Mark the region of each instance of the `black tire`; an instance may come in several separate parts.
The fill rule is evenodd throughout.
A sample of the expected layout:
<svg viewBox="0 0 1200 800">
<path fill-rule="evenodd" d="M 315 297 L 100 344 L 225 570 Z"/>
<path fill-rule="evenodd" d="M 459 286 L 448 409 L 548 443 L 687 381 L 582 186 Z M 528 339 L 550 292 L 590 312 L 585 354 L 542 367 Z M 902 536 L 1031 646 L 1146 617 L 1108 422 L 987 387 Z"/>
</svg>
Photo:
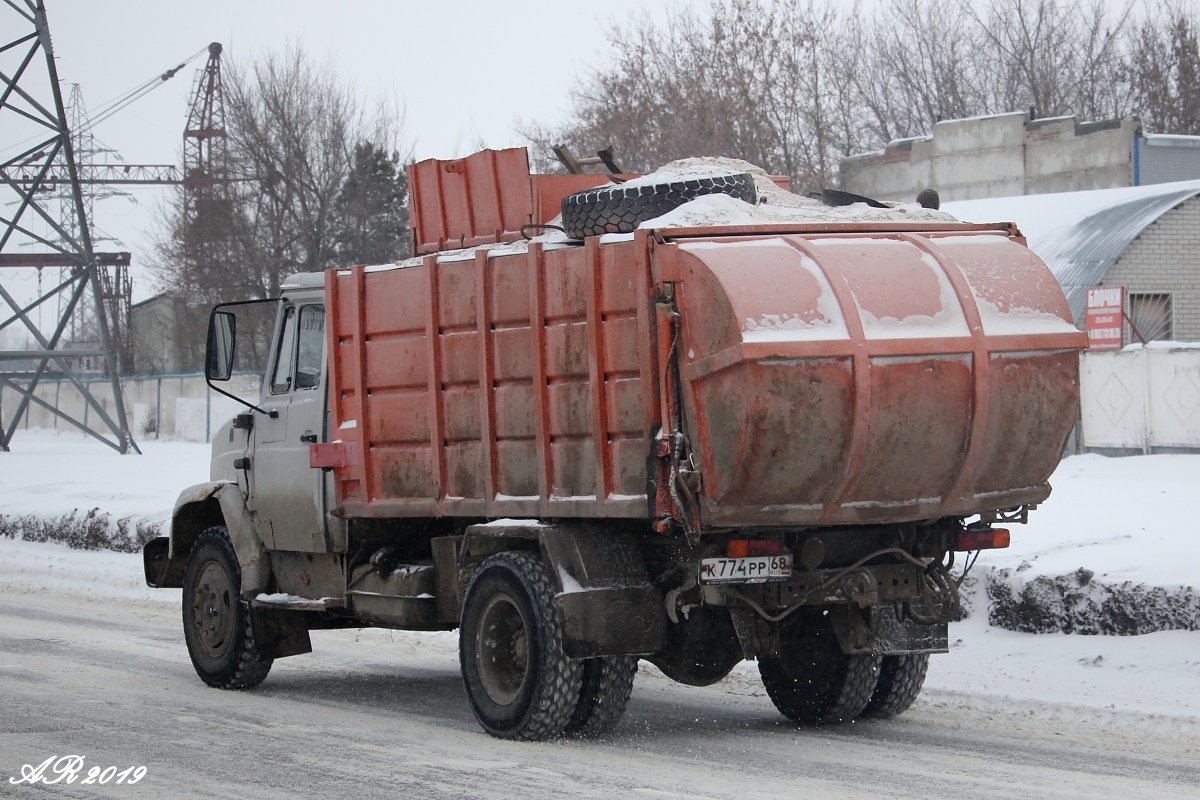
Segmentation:
<svg viewBox="0 0 1200 800">
<path fill-rule="evenodd" d="M 561 205 L 563 226 L 569 237 L 578 239 L 606 233 L 632 233 L 641 222 L 658 217 L 697 197 L 713 194 L 727 194 L 752 204 L 757 204 L 758 195 L 752 174 L 737 173 L 722 176 L 701 177 L 675 182 L 629 187 L 622 185 L 601 187 L 578 192 L 563 199 Z"/>
<path fill-rule="evenodd" d="M 929 660 L 929 654 L 883 656 L 878 683 L 867 706 L 862 713 L 863 717 L 882 719 L 895 717 L 908 709 L 918 697 L 926 676 Z"/>
<path fill-rule="evenodd" d="M 759 670 L 765 689 L 778 710 L 789 719 L 804 723 L 838 723 L 852 720 L 861 714 L 871 700 L 879 678 L 881 658 L 875 655 L 844 655 L 828 620 L 822 617 L 809 617 L 786 624 L 780 632 L 780 651 L 778 656 L 763 656 L 759 658 Z"/>
<path fill-rule="evenodd" d="M 612 732 L 621 720 L 631 695 L 634 680 L 638 667 L 638 657 L 629 655 L 617 655 L 585 659 L 582 663 L 582 680 L 579 700 L 571 719 L 562 733 L 585 738 L 599 736 Z"/>
<path fill-rule="evenodd" d="M 579 702 L 583 669 L 581 661 L 567 657 L 562 646 L 562 612 L 554 600 L 554 589 L 544 564 L 536 554 L 506 551 L 486 559 L 470 582 L 463 604 L 460 631 L 460 664 L 468 698 L 477 720 L 488 733 L 499 738 L 533 741 L 554 738 L 562 733 L 571 720 Z"/>
<path fill-rule="evenodd" d="M 259 658 L 255 645 L 249 605 L 240 595 L 240 566 L 224 526 L 208 528 L 197 539 L 190 554 L 184 576 L 182 610 L 185 638 L 192 663 L 199 677 L 208 685 L 224 689 L 247 689 L 259 685 L 270 671 L 274 660 Z"/>
</svg>

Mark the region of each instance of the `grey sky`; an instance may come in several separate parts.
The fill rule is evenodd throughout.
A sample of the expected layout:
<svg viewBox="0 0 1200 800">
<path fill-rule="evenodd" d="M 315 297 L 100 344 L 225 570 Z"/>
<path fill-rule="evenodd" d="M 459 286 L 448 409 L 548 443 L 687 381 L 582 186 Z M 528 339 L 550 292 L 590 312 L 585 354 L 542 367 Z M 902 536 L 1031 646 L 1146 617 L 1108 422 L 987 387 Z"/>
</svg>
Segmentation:
<svg viewBox="0 0 1200 800">
<path fill-rule="evenodd" d="M 88 107 L 96 107 L 160 73 L 216 40 L 225 44 L 227 58 L 244 59 L 297 42 L 368 94 L 392 93 L 406 110 L 407 130 L 418 158 L 459 156 L 473 151 L 479 141 L 492 148 L 521 144 L 513 127 L 518 118 L 548 123 L 560 119 L 569 108 L 568 93 L 577 75 L 603 59 L 605 24 L 646 12 L 661 17 L 663 5 L 642 0 L 610 0 L 600 3 L 541 0 L 485 3 L 481 0 L 317 2 L 313 0 L 207 0 L 203 4 L 147 0 L 100 3 L 93 0 L 45 0 L 63 87 L 80 82 Z M 163 86 L 95 129 L 96 138 L 132 163 L 177 163 L 192 83 L 203 56 Z M 96 226 L 122 241 L 142 264 L 149 244 L 146 232 L 162 190 L 136 189 L 137 204 L 118 197 L 97 205 Z M 134 300 L 147 298 L 152 291 L 137 269 Z"/>
</svg>

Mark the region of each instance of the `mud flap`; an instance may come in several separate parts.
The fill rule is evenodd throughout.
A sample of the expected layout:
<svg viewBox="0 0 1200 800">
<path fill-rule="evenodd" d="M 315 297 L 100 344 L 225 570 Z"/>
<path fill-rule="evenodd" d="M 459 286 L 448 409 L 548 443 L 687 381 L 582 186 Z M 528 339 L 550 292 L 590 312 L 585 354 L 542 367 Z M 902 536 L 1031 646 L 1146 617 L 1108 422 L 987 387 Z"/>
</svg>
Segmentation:
<svg viewBox="0 0 1200 800">
<path fill-rule="evenodd" d="M 665 624 L 662 596 L 652 585 L 638 587 L 599 588 L 559 593 L 555 599 L 564 614 L 563 638 L 564 652 L 574 658 L 588 658 L 605 655 L 624 654 L 649 654 L 661 649 Z"/>
<path fill-rule="evenodd" d="M 171 561 L 169 557 L 170 541 L 168 537 L 157 537 L 144 544 L 142 551 L 145 580 L 149 587 L 154 588 L 182 587 L 186 562 L 181 560 Z"/>
<path fill-rule="evenodd" d="M 672 680 L 691 686 L 708 686 L 724 678 L 745 657 L 745 651 L 740 642 L 732 617 L 725 608 L 709 607 L 693 607 L 686 616 L 680 614 L 678 621 L 668 625 L 663 648 L 646 658 Z"/>
<path fill-rule="evenodd" d="M 510 526 L 494 524 L 468 526 L 456 556 L 452 542 L 435 540 L 435 560 L 440 571 L 456 557 L 458 561 L 457 580 L 461 596 L 476 564 L 493 554 L 511 549 L 539 549 L 555 585 L 555 601 L 563 613 L 563 649 L 571 658 L 589 658 L 607 655 L 655 653 L 663 648 L 666 634 L 666 613 L 662 594 L 650 583 L 642 555 L 634 536 L 599 525 L 577 524 L 573 525 L 523 524 Z M 439 576 L 439 592 L 451 587 L 447 576 Z M 449 602 L 439 613 L 448 617 L 451 610 Z"/>
<path fill-rule="evenodd" d="M 861 610 L 852 605 L 838 605 L 829 609 L 830 618 L 842 650 L 846 654 L 896 655 L 948 652 L 948 624 L 944 622 L 927 625 L 918 623 L 911 619 L 898 616 L 895 605 L 890 602 Z"/>
<path fill-rule="evenodd" d="M 557 526 L 539 529 L 539 542 L 544 556 L 552 568 L 557 591 L 556 601 L 564 613 L 564 649 L 569 657 L 580 658 L 620 654 L 649 654 L 661 649 L 665 637 L 666 619 L 663 597 L 649 582 L 640 550 L 631 535 L 591 526 Z"/>
<path fill-rule="evenodd" d="M 312 649 L 305 612 L 259 607 L 250 607 L 251 623 L 258 655 L 264 660 L 309 653 Z"/>
</svg>

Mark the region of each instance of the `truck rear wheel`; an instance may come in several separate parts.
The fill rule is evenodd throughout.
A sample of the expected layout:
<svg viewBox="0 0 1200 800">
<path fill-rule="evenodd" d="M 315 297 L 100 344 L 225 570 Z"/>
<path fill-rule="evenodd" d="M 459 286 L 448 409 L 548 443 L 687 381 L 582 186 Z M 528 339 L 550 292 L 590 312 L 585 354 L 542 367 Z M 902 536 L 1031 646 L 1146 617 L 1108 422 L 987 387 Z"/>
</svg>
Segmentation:
<svg viewBox="0 0 1200 800">
<path fill-rule="evenodd" d="M 579 702 L 563 734 L 584 737 L 600 736 L 611 732 L 616 727 L 623 715 L 631 695 L 634 680 L 638 667 L 638 657 L 629 655 L 615 655 L 585 659 L 582 663 L 582 680 Z"/>
<path fill-rule="evenodd" d="M 712 194 L 727 194 L 751 204 L 757 204 L 758 195 L 753 176 L 749 173 L 735 173 L 726 175 L 706 176 L 647 185 L 629 186 L 622 184 L 585 190 L 568 196 L 562 200 L 561 207 L 563 226 L 569 238 L 580 238 L 607 233 L 626 233 L 635 231 L 640 223 L 660 216 L 697 197 Z"/>
<path fill-rule="evenodd" d="M 564 654 L 562 643 L 562 612 L 554 601 L 554 590 L 545 566 L 535 554 L 506 551 L 485 560 L 470 583 L 464 599 L 460 630 L 460 663 L 465 686 L 474 715 L 487 732 L 502 739 L 543 740 L 560 735 L 571 721 L 579 703 L 583 663 Z"/>
<path fill-rule="evenodd" d="M 883 656 L 878 683 L 867 706 L 861 714 L 865 717 L 884 719 L 894 717 L 906 711 L 913 703 L 919 694 L 926 676 L 929 660 L 929 654 L 916 654 Z"/>
<path fill-rule="evenodd" d="M 240 567 L 225 528 L 221 526 L 207 529 L 197 538 L 189 557 L 184 577 L 182 610 L 185 638 L 192 663 L 199 677 L 208 685 L 224 689 L 247 689 L 261 684 L 270 670 L 274 660 L 259 658 L 255 645 L 249 606 L 240 594 Z"/>
<path fill-rule="evenodd" d="M 779 656 L 763 656 L 759 658 L 760 675 L 769 697 L 782 714 L 792 720 L 805 723 L 837 723 L 851 720 L 861 714 L 871 700 L 879 678 L 881 657 L 869 655 L 848 655 L 843 653 L 833 630 L 825 618 L 817 617 L 807 624 L 801 624 L 801 619 L 784 626 L 780 632 Z"/>
</svg>

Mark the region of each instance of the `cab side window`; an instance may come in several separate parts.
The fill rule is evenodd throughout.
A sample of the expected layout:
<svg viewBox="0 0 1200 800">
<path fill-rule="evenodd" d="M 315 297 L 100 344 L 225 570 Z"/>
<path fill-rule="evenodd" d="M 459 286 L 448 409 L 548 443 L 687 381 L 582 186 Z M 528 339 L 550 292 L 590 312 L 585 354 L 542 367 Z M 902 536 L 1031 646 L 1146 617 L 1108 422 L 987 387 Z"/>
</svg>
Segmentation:
<svg viewBox="0 0 1200 800">
<path fill-rule="evenodd" d="M 301 306 L 298 327 L 298 344 L 297 367 L 294 385 L 297 390 L 307 390 L 319 388 L 320 383 L 323 351 L 325 340 L 325 313 L 324 306 L 319 304 Z"/>
<path fill-rule="evenodd" d="M 284 317 L 270 385 L 272 394 L 281 394 L 286 393 L 292 389 L 296 334 L 296 308 L 292 306 L 287 306 L 284 311 Z"/>
</svg>

